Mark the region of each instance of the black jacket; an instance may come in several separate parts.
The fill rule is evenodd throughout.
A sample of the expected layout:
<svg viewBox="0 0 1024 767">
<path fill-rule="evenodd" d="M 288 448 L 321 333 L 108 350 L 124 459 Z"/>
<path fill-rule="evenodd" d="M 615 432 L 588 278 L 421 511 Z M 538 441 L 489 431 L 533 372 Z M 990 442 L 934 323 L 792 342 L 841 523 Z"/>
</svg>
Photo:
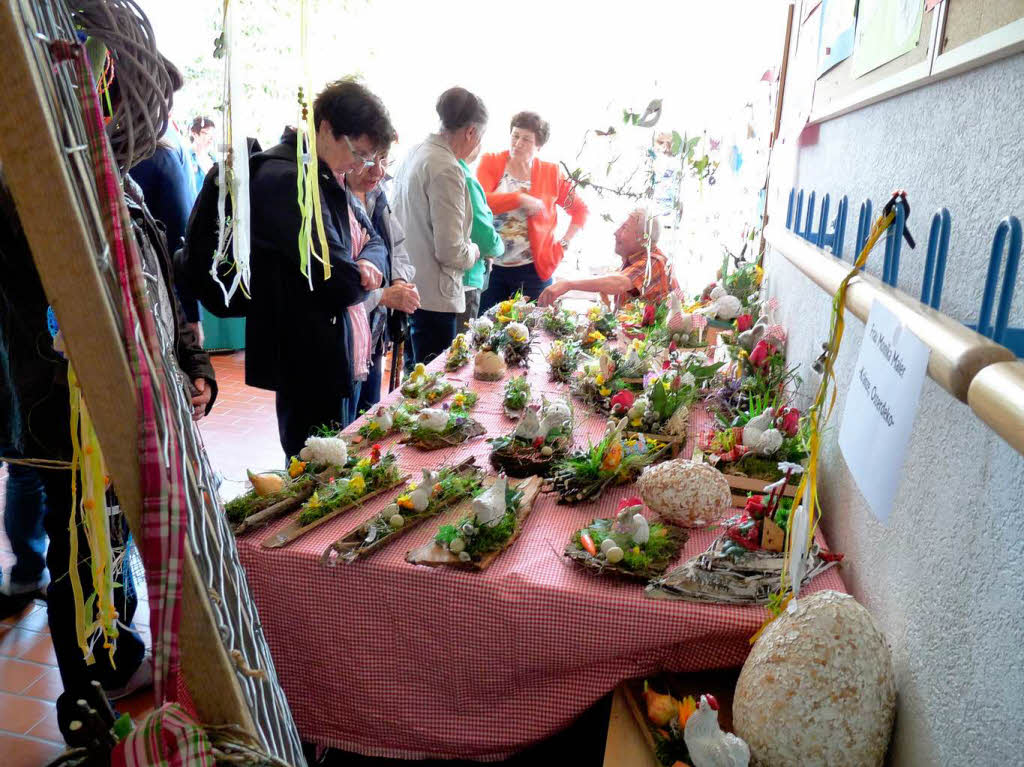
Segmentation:
<svg viewBox="0 0 1024 767">
<path fill-rule="evenodd" d="M 313 284 L 300 272 L 298 242 L 301 220 L 297 198 L 296 138 L 293 134 L 286 136 L 282 143 L 250 159 L 251 256 L 250 302 L 246 325 L 246 384 L 275 391 L 299 392 L 313 388 L 349 397 L 352 385 L 351 327 L 346 309 L 367 299 L 367 292 L 362 289 L 358 267 L 351 257 L 348 196 L 327 168 L 320 164 L 319 184 L 323 217 L 332 275 L 325 281 L 321 262 L 312 257 L 309 268 Z M 386 276 L 388 272 L 387 249 L 364 214 L 356 212 L 372 237 L 360 254 L 360 260 L 368 260 Z"/>
</svg>

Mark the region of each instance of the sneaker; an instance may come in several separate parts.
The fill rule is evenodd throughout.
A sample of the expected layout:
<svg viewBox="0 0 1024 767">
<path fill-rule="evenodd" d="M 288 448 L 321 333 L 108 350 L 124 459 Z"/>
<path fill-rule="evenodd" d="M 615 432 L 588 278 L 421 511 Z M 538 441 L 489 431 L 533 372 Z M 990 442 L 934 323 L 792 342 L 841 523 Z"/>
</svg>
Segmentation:
<svg viewBox="0 0 1024 767">
<path fill-rule="evenodd" d="M 107 697 L 112 702 L 120 700 L 153 685 L 153 666 L 151 652 L 147 649 L 140 665 L 121 688 L 106 691 Z"/>
</svg>

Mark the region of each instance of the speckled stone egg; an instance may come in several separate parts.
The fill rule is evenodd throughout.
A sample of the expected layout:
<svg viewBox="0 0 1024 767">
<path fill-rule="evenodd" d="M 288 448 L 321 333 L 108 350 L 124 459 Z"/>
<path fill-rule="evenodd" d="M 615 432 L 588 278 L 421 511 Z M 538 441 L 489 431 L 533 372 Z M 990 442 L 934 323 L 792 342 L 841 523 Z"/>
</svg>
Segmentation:
<svg viewBox="0 0 1024 767">
<path fill-rule="evenodd" d="M 730 488 L 725 478 L 719 471 L 707 464 L 688 460 L 676 459 L 645 468 L 638 480 L 638 490 L 646 505 L 670 523 L 685 527 L 699 527 L 710 523 L 718 513 L 729 508 L 732 503 Z"/>
<path fill-rule="evenodd" d="M 867 610 L 850 595 L 823 590 L 799 599 L 793 612 L 786 612 L 770 624 L 755 644 L 738 678 L 733 707 L 734 731 L 750 745 L 752 766 L 759 767 L 788 767 L 792 765 L 820 765 L 860 767 L 883 764 L 894 721 L 896 690 L 890 652 L 884 637 Z"/>
</svg>

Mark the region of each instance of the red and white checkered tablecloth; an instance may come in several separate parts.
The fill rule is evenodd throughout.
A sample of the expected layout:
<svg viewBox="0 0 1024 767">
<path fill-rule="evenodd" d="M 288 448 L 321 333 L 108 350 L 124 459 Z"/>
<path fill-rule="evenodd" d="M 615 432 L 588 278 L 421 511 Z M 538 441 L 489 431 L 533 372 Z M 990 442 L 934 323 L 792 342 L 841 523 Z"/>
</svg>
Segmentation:
<svg viewBox="0 0 1024 767">
<path fill-rule="evenodd" d="M 319 557 L 330 543 L 379 511 L 398 491 L 388 493 L 324 525 L 284 549 L 263 550 L 259 542 L 287 523 L 287 519 L 239 539 L 239 549 L 279 676 L 303 739 L 372 756 L 498 760 L 556 733 L 623 680 L 663 671 L 683 672 L 741 665 L 749 650 L 748 640 L 768 614 L 760 607 L 721 606 L 647 599 L 642 585 L 590 574 L 561 556 L 571 533 L 596 517 L 612 515 L 619 500 L 636 493 L 632 484 L 607 490 L 597 503 L 559 507 L 553 496 L 540 494 L 518 540 L 483 573 L 406 564 L 406 552 L 431 540 L 438 523 L 430 519 L 384 549 L 351 565 L 321 566 Z M 490 471 L 489 448 L 484 436 L 450 449 L 426 452 L 398 444 L 393 436 L 381 444 L 395 448 L 402 466 L 413 474 L 472 455 Z M 481 395 L 473 415 L 496 437 L 514 426 L 501 409 L 503 382 L 489 383 L 472 380 L 472 363 L 448 377 L 459 387 L 468 384 Z M 564 395 L 564 386 L 548 381 L 548 364 L 535 347 L 529 373 L 534 394 Z M 606 422 L 576 401 L 576 445 L 600 438 Z M 679 562 L 705 550 L 719 530 L 692 530 Z M 815 579 L 806 590 L 845 589 L 835 568 Z M 706 413 L 691 416 L 691 437 L 708 424 Z M 551 340 L 540 330 L 540 347 L 546 349 Z"/>
</svg>

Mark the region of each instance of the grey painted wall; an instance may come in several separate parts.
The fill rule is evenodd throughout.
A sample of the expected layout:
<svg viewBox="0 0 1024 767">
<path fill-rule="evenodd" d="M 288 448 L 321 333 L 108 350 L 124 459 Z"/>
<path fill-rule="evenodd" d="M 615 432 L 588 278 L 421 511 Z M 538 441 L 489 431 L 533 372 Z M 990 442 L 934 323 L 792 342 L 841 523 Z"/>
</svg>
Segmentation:
<svg viewBox="0 0 1024 767">
<path fill-rule="evenodd" d="M 897 722 L 890 752 L 891 764 L 919 766 L 958 763 L 1007 766 L 1024 760 L 1024 459 L 930 379 L 926 379 L 893 517 L 883 526 L 865 505 L 837 445 L 842 413 L 865 326 L 850 315 L 837 369 L 840 397 L 824 446 L 821 494 L 825 510 L 824 528 L 832 547 L 848 555 L 842 574 L 849 589 L 873 614 L 892 645 L 899 695 Z M 822 124 L 819 143 L 800 151 L 798 177 L 804 189 L 851 196 L 845 259 L 849 260 L 860 200 L 870 195 L 878 206 L 894 187 L 907 188 L 912 206 L 911 226 L 920 244 L 916 251 L 903 250 L 900 288 L 916 296 L 919 292 L 927 227 L 933 210 L 945 204 L 954 218 L 943 310 L 962 321 L 976 318 L 992 234 L 998 221 L 1010 212 L 1024 219 L 1024 56 L 1017 56 Z M 788 356 L 808 370 L 827 334 L 831 299 L 777 253 L 768 253 L 769 290 L 781 298 L 783 319 L 791 332 Z M 1011 317 L 1011 326 L 1024 325 L 1024 288 Z M 872 255 L 870 271 L 880 273 L 881 246 Z"/>
</svg>

